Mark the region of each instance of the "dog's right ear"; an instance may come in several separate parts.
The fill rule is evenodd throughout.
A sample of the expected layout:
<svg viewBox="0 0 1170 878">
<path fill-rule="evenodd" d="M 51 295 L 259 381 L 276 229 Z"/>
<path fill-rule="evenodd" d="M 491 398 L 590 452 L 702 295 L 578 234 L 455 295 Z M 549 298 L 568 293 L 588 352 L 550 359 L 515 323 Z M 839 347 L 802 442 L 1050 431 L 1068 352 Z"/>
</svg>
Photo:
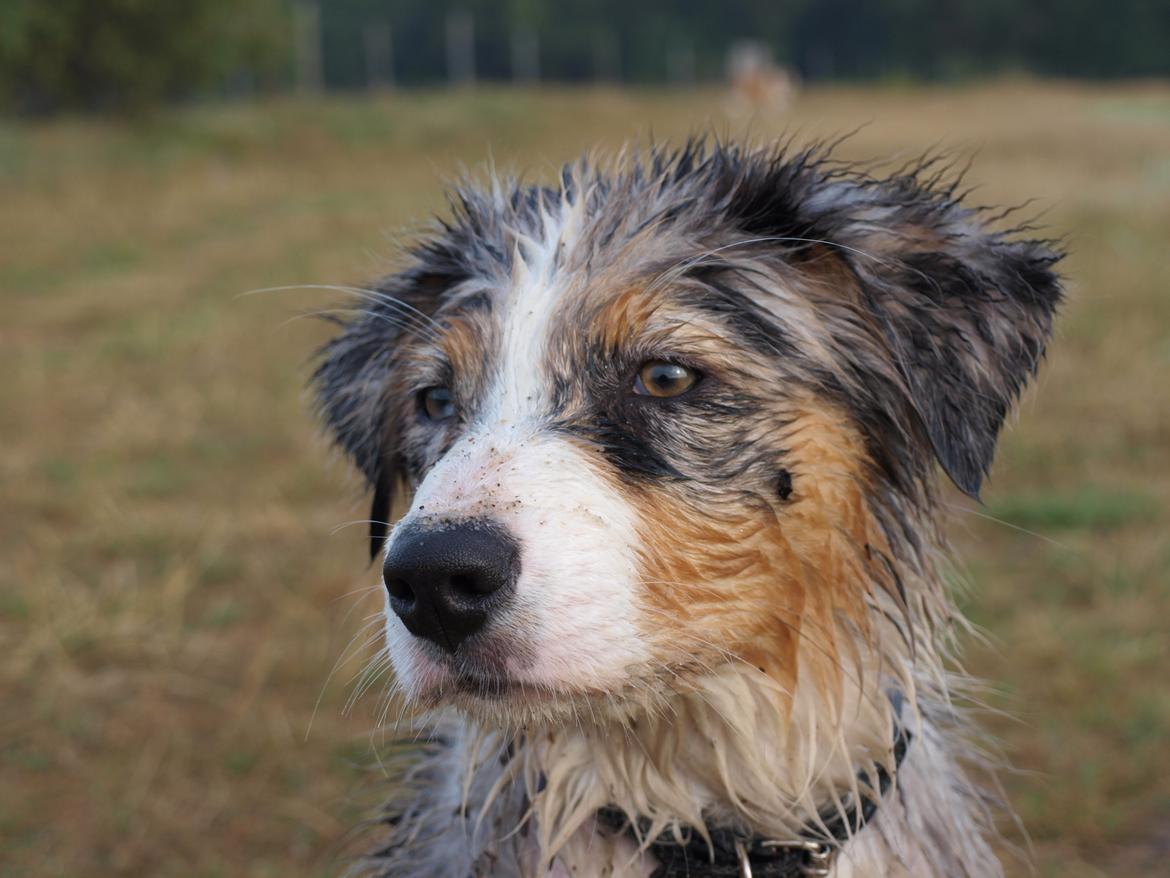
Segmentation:
<svg viewBox="0 0 1170 878">
<path fill-rule="evenodd" d="M 332 439 L 354 463 L 374 491 L 369 520 L 370 558 L 378 556 L 390 527 L 389 518 L 395 487 L 403 479 L 403 465 L 398 446 L 399 423 L 393 409 L 395 364 L 404 337 L 425 327 L 443 291 L 449 288 L 452 278 L 415 270 L 396 275 L 381 282 L 370 294 L 364 310 L 352 320 L 340 322 L 341 332 L 318 351 L 318 364 L 310 379 L 318 413 Z"/>
</svg>

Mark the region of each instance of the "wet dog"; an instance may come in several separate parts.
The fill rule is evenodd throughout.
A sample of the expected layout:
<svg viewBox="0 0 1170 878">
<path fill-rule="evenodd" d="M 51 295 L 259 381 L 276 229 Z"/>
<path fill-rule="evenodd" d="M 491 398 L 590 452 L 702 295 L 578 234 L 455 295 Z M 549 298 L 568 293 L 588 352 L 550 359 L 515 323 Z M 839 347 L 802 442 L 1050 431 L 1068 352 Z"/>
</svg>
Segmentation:
<svg viewBox="0 0 1170 878">
<path fill-rule="evenodd" d="M 877 178 L 816 149 L 800 152 L 695 142 L 675 151 L 567 167 L 555 187 L 499 182 L 456 189 L 453 215 L 411 248 L 404 269 L 361 294 L 362 309 L 323 350 L 313 381 L 324 423 L 372 487 L 371 551 L 384 562 L 385 649 L 403 698 L 428 720 L 431 736 L 395 790 L 380 846 L 360 868 L 386 876 L 537 875 L 998 875 L 989 807 L 970 734 L 955 704 L 964 682 L 947 663 L 961 622 L 947 592 L 937 470 L 973 497 L 987 474 L 1004 418 L 1042 358 L 1060 296 L 1055 246 L 996 226 L 996 218 L 968 206 L 929 161 Z M 406 511 L 389 525 L 396 500 Z"/>
</svg>

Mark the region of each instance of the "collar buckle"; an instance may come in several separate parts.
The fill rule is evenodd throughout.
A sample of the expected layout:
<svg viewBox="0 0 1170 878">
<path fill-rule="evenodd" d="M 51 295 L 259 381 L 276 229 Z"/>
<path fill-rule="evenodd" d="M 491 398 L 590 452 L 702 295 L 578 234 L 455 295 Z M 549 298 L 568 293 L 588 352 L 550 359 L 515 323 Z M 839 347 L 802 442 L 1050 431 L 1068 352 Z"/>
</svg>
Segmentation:
<svg viewBox="0 0 1170 878">
<path fill-rule="evenodd" d="M 824 841 L 804 840 L 789 841 L 773 840 L 764 840 L 757 843 L 758 847 L 769 849 L 786 849 L 800 851 L 804 856 L 804 861 L 800 867 L 800 874 L 805 878 L 827 878 L 830 874 L 839 849 Z M 739 878 L 754 878 L 749 855 L 743 843 L 738 840 L 734 843 L 739 870 Z"/>
</svg>

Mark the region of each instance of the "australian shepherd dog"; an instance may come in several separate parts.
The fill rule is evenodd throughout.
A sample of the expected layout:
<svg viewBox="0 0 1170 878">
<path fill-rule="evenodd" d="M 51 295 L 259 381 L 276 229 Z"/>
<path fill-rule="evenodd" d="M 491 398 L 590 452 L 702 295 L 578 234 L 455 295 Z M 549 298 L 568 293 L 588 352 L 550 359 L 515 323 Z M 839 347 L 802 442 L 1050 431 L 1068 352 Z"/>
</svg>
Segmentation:
<svg viewBox="0 0 1170 878">
<path fill-rule="evenodd" d="M 1000 876 L 985 762 L 962 717 L 965 679 L 954 667 L 954 639 L 965 628 L 950 595 L 937 468 L 970 497 L 979 495 L 1005 417 L 1042 358 L 1061 294 L 1057 247 L 964 202 L 952 178 L 928 160 L 882 175 L 838 160 L 827 149 L 755 148 L 709 142 L 568 166 L 551 187 L 504 181 L 455 187 L 452 214 L 411 247 L 401 271 L 360 292 L 361 306 L 323 349 L 312 381 L 325 425 L 373 491 L 370 551 L 382 561 L 385 651 L 402 702 L 427 725 L 379 823 L 381 838 L 357 869 L 362 874 L 427 878 L 482 876 Z"/>
</svg>

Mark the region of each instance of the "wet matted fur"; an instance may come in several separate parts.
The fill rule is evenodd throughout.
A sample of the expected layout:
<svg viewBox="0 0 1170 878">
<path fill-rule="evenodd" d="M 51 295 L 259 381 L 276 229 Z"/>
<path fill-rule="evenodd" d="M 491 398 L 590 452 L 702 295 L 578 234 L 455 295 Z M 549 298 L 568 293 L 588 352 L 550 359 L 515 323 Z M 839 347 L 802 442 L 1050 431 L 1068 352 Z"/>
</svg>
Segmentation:
<svg viewBox="0 0 1170 878">
<path fill-rule="evenodd" d="M 323 420 L 374 491 L 370 547 L 376 555 L 404 534 L 487 518 L 519 545 L 519 572 L 509 604 L 459 648 L 446 650 L 409 632 L 387 604 L 384 653 L 402 696 L 430 732 L 394 789 L 376 848 L 358 871 L 389 876 L 643 875 L 656 867 L 643 845 L 598 825 L 598 810 L 613 807 L 660 830 L 729 826 L 777 840 L 808 836 L 827 812 L 867 796 L 878 765 L 895 777 L 876 812 L 843 846 L 832 875 L 999 876 L 988 795 L 979 783 L 981 754 L 956 704 L 966 682 L 950 668 L 955 636 L 964 629 L 945 582 L 937 464 L 964 493 L 978 495 L 1006 415 L 1041 359 L 1061 294 L 1053 244 L 995 228 L 1001 217 L 970 207 L 930 160 L 882 177 L 834 159 L 829 151 L 693 142 L 678 150 L 566 166 L 557 187 L 525 186 L 506 180 L 456 188 L 452 216 L 411 248 L 404 270 L 359 293 L 361 310 L 323 350 L 314 381 Z M 689 391 L 667 399 L 636 392 L 639 369 L 653 362 L 679 365 L 698 380 Z M 451 407 L 433 419 L 419 400 L 440 387 Z M 913 735 L 904 760 L 895 767 L 892 743 L 899 728 Z M 391 531 L 389 517 L 395 496 L 407 510 Z"/>
</svg>

